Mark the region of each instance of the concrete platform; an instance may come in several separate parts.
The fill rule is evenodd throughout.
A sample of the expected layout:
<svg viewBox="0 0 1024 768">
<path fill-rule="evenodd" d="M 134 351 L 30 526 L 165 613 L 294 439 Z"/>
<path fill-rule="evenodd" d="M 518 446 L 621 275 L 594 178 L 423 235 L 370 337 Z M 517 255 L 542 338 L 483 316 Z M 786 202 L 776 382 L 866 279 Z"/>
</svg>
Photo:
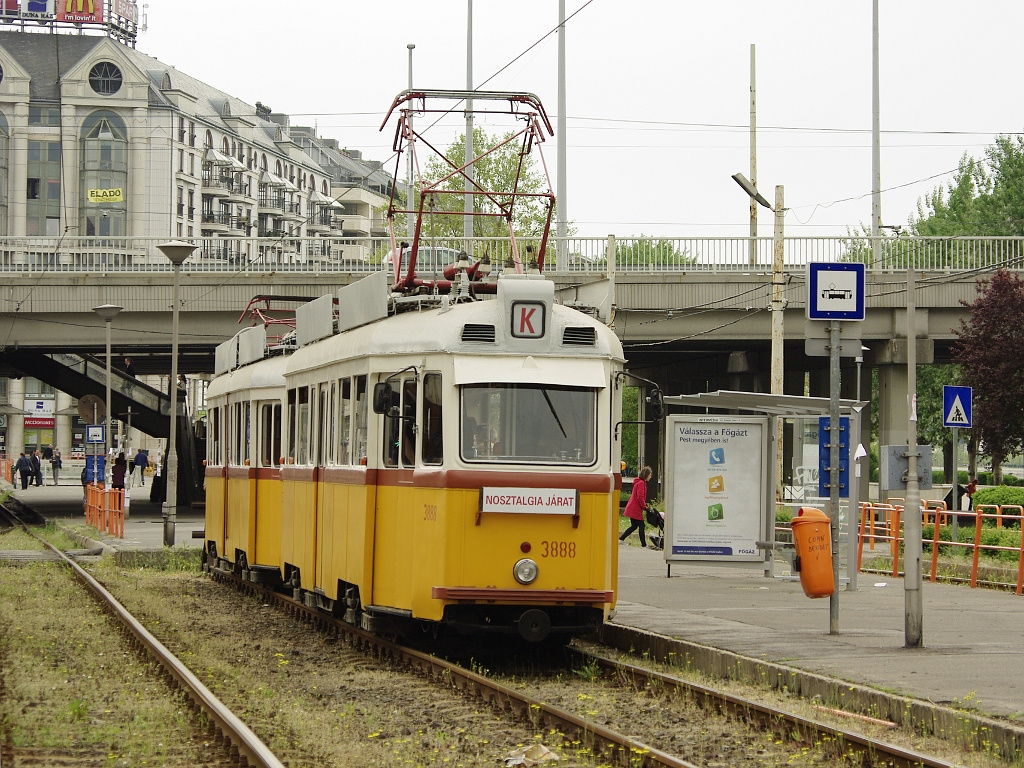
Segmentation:
<svg viewBox="0 0 1024 768">
<path fill-rule="evenodd" d="M 620 545 L 619 604 L 611 626 L 629 627 L 683 640 L 710 653 L 743 659 L 742 663 L 772 665 L 836 679 L 882 692 L 969 710 L 1008 721 L 1012 737 L 1024 749 L 1024 680 L 1019 673 L 1024 661 L 1024 598 L 1011 593 L 963 586 L 925 583 L 922 591 L 924 648 L 905 648 L 905 593 L 902 580 L 861 574 L 859 590 L 839 594 L 839 634 L 829 635 L 829 599 L 808 599 L 796 581 L 765 578 L 761 564 L 673 563 L 669 579 L 663 552 Z M 163 548 L 163 523 L 160 505 L 148 500 L 149 486 L 132 488 L 124 540 L 101 536 L 104 545 L 116 550 L 159 550 Z M 15 498 L 49 518 L 83 524 L 81 486 L 46 486 L 15 491 Z M 201 509 L 179 510 L 175 536 L 175 548 L 199 548 L 203 539 L 192 539 L 192 532 L 204 529 Z"/>
<path fill-rule="evenodd" d="M 956 585 L 924 583 L 922 592 L 924 648 L 905 648 L 906 594 L 902 579 L 860 574 L 858 590 L 839 593 L 839 634 L 829 635 L 829 599 L 807 599 L 798 582 L 765 578 L 761 564 L 673 563 L 669 579 L 663 552 L 620 546 L 619 604 L 613 622 L 727 651 L 755 660 L 763 660 L 930 702 L 965 707 L 987 715 L 1010 718 L 1024 727 L 1024 682 L 1019 673 L 1024 657 L 1024 597 L 1007 592 Z"/>
<path fill-rule="evenodd" d="M 137 485 L 128 490 L 124 538 L 120 539 L 106 534 L 95 533 L 91 537 L 111 550 L 158 550 L 164 548 L 164 531 L 162 505 L 149 499 L 151 483 L 141 486 Z M 84 525 L 84 495 L 81 485 L 47 485 L 14 490 L 14 495 L 17 500 L 50 520 Z M 192 532 L 204 530 L 204 513 L 202 508 L 179 508 L 176 518 L 174 548 L 201 549 L 204 540 L 192 538 Z M 9 484 L 3 483 L 4 488 L 10 489 Z"/>
</svg>

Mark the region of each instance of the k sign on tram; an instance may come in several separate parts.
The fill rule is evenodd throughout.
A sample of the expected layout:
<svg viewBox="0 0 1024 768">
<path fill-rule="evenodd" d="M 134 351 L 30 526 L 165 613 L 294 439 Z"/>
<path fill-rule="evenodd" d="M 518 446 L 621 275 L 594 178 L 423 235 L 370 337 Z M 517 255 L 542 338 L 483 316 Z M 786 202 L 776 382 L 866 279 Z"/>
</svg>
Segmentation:
<svg viewBox="0 0 1024 768">
<path fill-rule="evenodd" d="M 512 314 L 511 323 L 511 335 L 515 338 L 542 338 L 545 334 L 545 306 L 544 302 L 524 301 L 513 301 L 511 305 Z"/>
</svg>

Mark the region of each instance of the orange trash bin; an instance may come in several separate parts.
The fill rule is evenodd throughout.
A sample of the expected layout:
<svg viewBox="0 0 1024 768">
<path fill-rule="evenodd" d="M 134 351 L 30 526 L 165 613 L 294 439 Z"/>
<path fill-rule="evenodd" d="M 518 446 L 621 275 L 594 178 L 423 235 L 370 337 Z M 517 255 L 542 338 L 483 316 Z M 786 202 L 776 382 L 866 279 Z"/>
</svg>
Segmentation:
<svg viewBox="0 0 1024 768">
<path fill-rule="evenodd" d="M 815 598 L 830 596 L 834 593 L 834 585 L 829 516 L 818 509 L 801 507 L 796 517 L 791 519 L 791 527 L 798 560 L 796 564 L 803 590 L 808 597 Z"/>
</svg>

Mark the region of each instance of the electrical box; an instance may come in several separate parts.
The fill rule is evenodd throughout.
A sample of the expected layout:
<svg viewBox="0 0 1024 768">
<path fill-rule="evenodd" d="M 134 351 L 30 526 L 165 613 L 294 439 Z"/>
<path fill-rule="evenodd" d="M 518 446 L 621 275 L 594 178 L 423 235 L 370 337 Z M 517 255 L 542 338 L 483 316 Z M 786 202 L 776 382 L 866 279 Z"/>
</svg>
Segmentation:
<svg viewBox="0 0 1024 768">
<path fill-rule="evenodd" d="M 906 455 L 908 446 L 904 445 L 880 446 L 880 467 L 879 482 L 880 488 L 888 490 L 905 490 L 907 486 L 907 477 L 909 462 Z M 917 445 L 919 456 L 917 460 L 917 470 L 919 489 L 923 490 L 932 489 L 932 445 Z"/>
</svg>

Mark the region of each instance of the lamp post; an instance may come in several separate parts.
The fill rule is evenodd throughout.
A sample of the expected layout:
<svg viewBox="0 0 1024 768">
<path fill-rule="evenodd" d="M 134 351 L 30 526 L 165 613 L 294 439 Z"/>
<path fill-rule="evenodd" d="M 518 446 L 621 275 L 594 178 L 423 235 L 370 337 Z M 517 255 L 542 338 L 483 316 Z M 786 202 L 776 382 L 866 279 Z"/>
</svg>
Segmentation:
<svg viewBox="0 0 1024 768">
<path fill-rule="evenodd" d="M 111 421 L 111 389 L 110 384 L 112 372 L 111 361 L 111 322 L 124 308 L 120 306 L 111 304 L 103 304 L 92 309 L 105 323 L 105 340 L 106 362 L 105 389 L 105 403 L 106 409 L 104 421 L 104 487 L 109 489 L 110 463 L 109 458 L 111 443 L 110 435 Z"/>
<path fill-rule="evenodd" d="M 740 173 L 731 176 L 755 202 L 775 213 L 775 221 L 773 243 L 771 315 L 772 319 L 771 338 L 770 393 L 777 395 L 784 395 L 784 315 L 785 303 L 783 295 L 784 279 L 784 187 L 778 184 L 775 189 L 775 203 L 774 207 L 761 195 L 753 184 Z M 776 496 L 776 501 L 782 501 L 782 465 L 783 437 L 780 418 L 777 433 Z"/>
<path fill-rule="evenodd" d="M 170 241 L 156 246 L 172 262 L 174 273 L 172 301 L 172 328 L 171 369 L 169 382 L 170 410 L 170 431 L 167 461 L 167 472 L 165 480 L 165 499 L 163 512 L 164 530 L 164 546 L 174 546 L 177 499 L 177 459 L 176 436 L 178 421 L 177 387 L 178 363 L 179 305 L 179 286 L 180 266 L 196 249 L 196 245 L 180 241 Z"/>
</svg>

